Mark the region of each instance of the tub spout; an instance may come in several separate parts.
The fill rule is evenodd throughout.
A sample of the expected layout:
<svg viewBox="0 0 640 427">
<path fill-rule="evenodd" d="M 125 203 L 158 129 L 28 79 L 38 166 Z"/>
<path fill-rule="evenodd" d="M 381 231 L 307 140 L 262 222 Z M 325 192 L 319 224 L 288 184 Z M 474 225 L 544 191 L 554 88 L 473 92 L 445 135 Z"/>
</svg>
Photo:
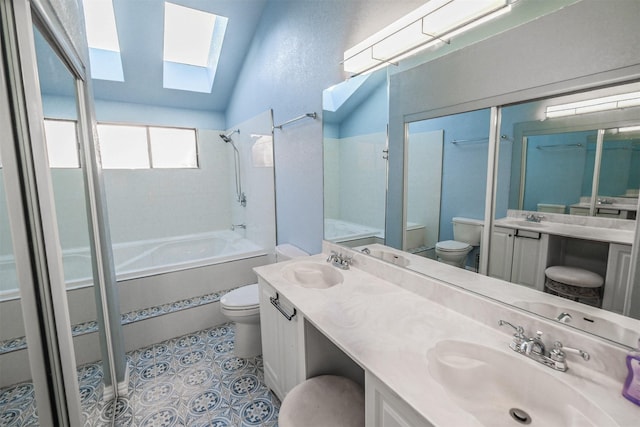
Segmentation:
<svg viewBox="0 0 640 427">
<path fill-rule="evenodd" d="M 246 229 L 246 224 L 242 223 L 243 224 L 232 224 L 231 226 L 231 230 L 235 231 L 236 228 L 239 228 Z"/>
</svg>

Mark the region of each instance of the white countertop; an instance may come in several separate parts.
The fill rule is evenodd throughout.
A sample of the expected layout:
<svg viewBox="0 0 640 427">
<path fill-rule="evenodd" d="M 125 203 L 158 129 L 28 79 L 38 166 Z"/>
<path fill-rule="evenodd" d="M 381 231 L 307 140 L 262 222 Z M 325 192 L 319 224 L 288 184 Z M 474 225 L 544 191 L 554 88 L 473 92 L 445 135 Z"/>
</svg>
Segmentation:
<svg viewBox="0 0 640 427">
<path fill-rule="evenodd" d="M 289 281 L 282 276 L 282 268 L 298 260 L 255 268 L 256 273 L 270 284 L 296 307 L 305 318 L 363 368 L 373 374 L 430 422 L 437 426 L 479 426 L 479 421 L 459 407 L 447 393 L 446 389 L 429 374 L 427 352 L 442 340 L 461 340 L 485 345 L 516 357 L 525 357 L 513 353 L 509 348 L 512 333 L 508 330 L 499 331 L 425 298 L 357 268 L 341 271 L 345 282 L 326 289 L 308 289 Z M 620 396 L 621 383 L 605 375 L 587 368 L 578 363 L 567 373 L 555 372 L 535 362 L 524 359 L 534 368 L 552 375 L 588 396 L 610 414 L 623 426 L 637 425 L 640 409 Z M 391 268 L 394 275 L 412 274 L 419 281 L 427 279 L 395 267 L 381 264 L 375 268 Z M 325 264 L 326 255 L 319 254 L 303 261 Z M 511 315 L 508 308 L 501 307 L 495 318 Z M 451 288 L 451 298 L 456 299 L 455 294 L 463 291 Z"/>
<path fill-rule="evenodd" d="M 555 222 L 543 219 L 540 223 L 533 222 L 529 223 L 523 219 L 511 217 L 507 217 L 494 220 L 495 226 L 519 229 L 553 235 L 589 240 L 631 245 L 634 238 L 634 230 L 617 228 L 595 227 L 586 225 Z M 545 217 L 550 215 L 545 213 Z"/>
<path fill-rule="evenodd" d="M 613 202 L 615 203 L 595 204 L 596 209 L 609 209 L 618 210 L 633 211 L 637 211 L 637 204 L 629 204 L 617 203 Z M 590 203 L 581 202 L 570 205 L 570 207 L 584 208 L 589 209 L 590 207 Z"/>
</svg>

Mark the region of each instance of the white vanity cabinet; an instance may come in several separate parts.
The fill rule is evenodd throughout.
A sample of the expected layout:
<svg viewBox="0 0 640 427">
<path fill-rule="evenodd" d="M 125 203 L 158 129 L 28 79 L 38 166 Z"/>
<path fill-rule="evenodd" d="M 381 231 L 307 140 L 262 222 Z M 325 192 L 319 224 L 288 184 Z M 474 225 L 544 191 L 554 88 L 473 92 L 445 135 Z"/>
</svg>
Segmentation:
<svg viewBox="0 0 640 427">
<path fill-rule="evenodd" d="M 260 297 L 260 311 L 261 333 L 265 383 L 278 397 L 282 401 L 286 395 L 291 389 L 304 380 L 303 352 L 302 347 L 303 322 L 293 305 L 281 295 L 270 285 L 259 277 Z"/>
<path fill-rule="evenodd" d="M 490 250 L 489 269 L 489 276 L 507 281 L 511 281 L 511 274 L 513 255 L 513 244 L 515 229 L 500 227 L 496 226 L 493 231 Z"/>
<path fill-rule="evenodd" d="M 545 278 L 544 272 L 547 264 L 548 242 L 549 236 L 546 234 L 522 230 L 515 230 L 513 248 L 513 253 L 511 277 L 511 282 L 523 285 L 543 291 Z"/>
<path fill-rule="evenodd" d="M 544 271 L 546 267 L 548 247 L 548 235 L 541 233 L 524 230 L 499 227 L 494 227 L 489 269 L 489 276 L 494 277 L 540 290 L 544 290 Z"/>
<path fill-rule="evenodd" d="M 365 376 L 365 424 L 369 427 L 433 427 L 433 425 L 426 420 L 383 383 L 373 375 L 366 371 Z"/>
<path fill-rule="evenodd" d="M 627 297 L 628 285 L 628 276 L 631 259 L 631 245 L 615 244 L 609 244 L 609 249 L 602 308 L 611 311 L 621 314 L 628 315 L 625 311 L 625 301 L 629 298 Z"/>
</svg>

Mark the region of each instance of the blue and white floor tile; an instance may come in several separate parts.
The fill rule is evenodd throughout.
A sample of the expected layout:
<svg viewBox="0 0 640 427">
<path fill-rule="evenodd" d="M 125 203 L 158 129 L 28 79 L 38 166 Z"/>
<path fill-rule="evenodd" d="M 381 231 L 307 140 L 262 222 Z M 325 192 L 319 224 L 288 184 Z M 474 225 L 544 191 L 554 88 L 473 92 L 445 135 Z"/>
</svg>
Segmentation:
<svg viewBox="0 0 640 427">
<path fill-rule="evenodd" d="M 102 370 L 99 364 L 89 364 L 78 369 L 84 424 L 90 427 L 116 426 L 129 427 L 229 427 L 276 426 L 280 402 L 264 383 L 262 357 L 246 359 L 235 357 L 233 353 L 234 329 L 232 324 L 226 324 L 210 329 L 190 334 L 132 352 L 127 354 L 130 370 L 129 397 L 106 403 L 102 401 Z M 32 384 L 22 384 L 8 389 L 0 390 L 0 427 L 37 425 Z"/>
</svg>

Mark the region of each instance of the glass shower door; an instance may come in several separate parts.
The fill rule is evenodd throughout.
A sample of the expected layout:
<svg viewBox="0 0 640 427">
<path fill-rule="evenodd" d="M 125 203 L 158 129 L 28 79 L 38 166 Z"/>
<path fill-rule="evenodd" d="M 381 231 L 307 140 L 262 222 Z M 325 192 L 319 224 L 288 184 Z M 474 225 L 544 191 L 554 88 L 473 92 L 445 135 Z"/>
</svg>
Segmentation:
<svg viewBox="0 0 640 427">
<path fill-rule="evenodd" d="M 31 369 L 34 393 L 37 398 L 37 420 L 28 425 L 62 425 L 81 426 L 97 415 L 88 411 L 87 405 L 103 406 L 102 381 L 108 379 L 110 390 L 104 397 L 113 397 L 118 393 L 113 345 L 106 328 L 97 327 L 104 324 L 106 306 L 104 295 L 110 271 L 109 250 L 101 246 L 105 225 L 98 220 L 102 210 L 98 188 L 99 176 L 92 158 L 91 136 L 88 127 L 92 114 L 88 101 L 85 68 L 58 16 L 47 4 L 22 0 L 0 0 L 0 29 L 2 56 L 0 99 L 0 149 L 5 161 L 4 175 L 7 194 L 8 228 L 0 226 L 3 239 L 7 228 L 13 235 L 13 247 L 23 312 L 22 316 L 29 358 L 3 360 L 2 373 L 18 371 L 19 363 L 26 363 Z M 18 327 L 20 317 L 12 316 L 1 328 Z M 116 410 L 103 410 L 108 418 L 100 421 L 111 426 Z M 118 366 L 126 366 L 123 351 Z M 27 420 L 19 419 L 17 425 L 26 425 Z M 4 425 L 4 413 L 0 425 Z"/>
</svg>

